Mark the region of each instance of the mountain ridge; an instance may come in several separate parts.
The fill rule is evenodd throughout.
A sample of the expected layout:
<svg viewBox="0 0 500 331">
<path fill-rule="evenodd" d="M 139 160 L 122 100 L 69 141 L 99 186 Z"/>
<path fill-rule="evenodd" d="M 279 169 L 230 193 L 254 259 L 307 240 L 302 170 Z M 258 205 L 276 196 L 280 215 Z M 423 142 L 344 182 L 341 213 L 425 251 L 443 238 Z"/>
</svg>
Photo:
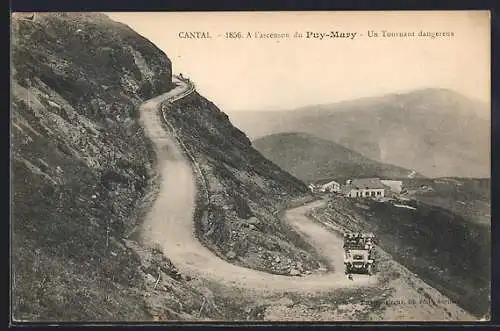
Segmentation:
<svg viewBox="0 0 500 331">
<path fill-rule="evenodd" d="M 467 97 L 452 89 L 436 87 L 426 87 L 403 91 L 387 93 L 368 96 L 352 99 L 344 99 L 336 101 L 307 105 L 286 109 L 269 109 L 265 110 L 249 109 L 241 109 L 234 111 L 229 110 L 228 113 L 233 114 L 238 112 L 243 113 L 263 113 L 270 112 L 274 113 L 291 112 L 301 112 L 305 110 L 317 109 L 320 110 L 328 110 L 332 108 L 332 106 L 336 106 L 349 104 L 362 101 L 371 102 L 387 98 L 398 97 L 408 95 L 416 95 L 429 93 L 444 93 L 450 95 L 457 96 L 462 99 L 467 100 L 476 104 L 484 110 L 487 110 L 488 104 L 477 98 Z M 489 114 L 483 111 L 482 116 L 483 117 L 489 118 Z M 338 110 L 342 112 L 342 109 Z"/>
<path fill-rule="evenodd" d="M 489 177 L 490 121 L 476 114 L 486 112 L 483 106 L 453 91 L 444 89 L 424 89 L 404 94 L 394 94 L 359 99 L 328 105 L 305 107 L 285 112 L 233 112 L 230 119 L 253 139 L 273 133 L 290 132 L 306 132 L 324 139 L 330 140 L 376 161 L 413 169 L 425 176 L 434 177 L 456 176 L 461 177 Z"/>
<path fill-rule="evenodd" d="M 310 182 L 327 178 L 378 177 L 396 178 L 407 177 L 413 172 L 410 170 L 372 160 L 331 141 L 319 138 L 308 133 L 298 132 L 273 134 L 254 140 L 252 145 L 266 157 L 279 166 L 303 181 Z"/>
</svg>

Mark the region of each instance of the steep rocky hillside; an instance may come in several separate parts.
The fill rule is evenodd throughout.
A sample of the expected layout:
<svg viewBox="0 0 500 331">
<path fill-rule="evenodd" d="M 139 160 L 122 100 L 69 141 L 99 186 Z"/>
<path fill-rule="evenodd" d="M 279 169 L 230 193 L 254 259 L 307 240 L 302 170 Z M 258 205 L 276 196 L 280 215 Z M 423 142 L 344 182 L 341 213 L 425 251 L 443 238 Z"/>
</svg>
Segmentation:
<svg viewBox="0 0 500 331">
<path fill-rule="evenodd" d="M 394 94 L 371 98 L 365 98 L 326 105 L 313 106 L 284 112 L 280 111 L 235 112 L 230 114 L 232 121 L 253 139 L 274 133 L 287 132 L 305 132 L 332 141 L 374 160 L 415 170 L 425 176 L 430 177 L 454 176 L 459 177 L 490 177 L 490 126 L 488 106 L 467 98 L 453 91 L 444 89 L 425 89 L 408 93 Z"/>
<path fill-rule="evenodd" d="M 209 304 L 200 315 L 204 295 L 190 285 L 162 253 L 153 247 L 142 247 L 127 236 L 139 220 L 140 206 L 153 196 L 146 194 L 153 189 L 155 155 L 138 121 L 138 105 L 144 100 L 168 90 L 171 85 L 171 62 L 159 49 L 127 27 L 98 14 L 37 14 L 34 20 L 27 20 L 14 13 L 12 24 L 12 92 L 11 115 L 12 215 L 12 253 L 13 317 L 18 320 L 148 320 L 159 317 L 166 319 L 217 316 Z M 161 281 L 154 285 L 161 273 Z"/>
<path fill-rule="evenodd" d="M 15 320 L 88 320 L 223 319 L 245 319 L 254 313 L 242 297 L 229 298 L 211 291 L 205 284 L 180 273 L 159 247 L 141 241 L 137 230 L 159 187 L 155 153 L 139 122 L 138 107 L 143 101 L 173 88 L 170 59 L 158 48 L 126 26 L 112 21 L 102 14 L 46 13 L 33 16 L 15 14 L 12 21 L 12 101 L 11 105 L 12 225 L 12 266 L 13 316 Z M 238 264 L 285 274 L 293 267 L 305 272 L 320 266 L 312 249 L 276 217 L 275 211 L 286 205 L 291 198 L 304 198 L 305 184 L 277 167 L 253 149 L 244 134 L 232 126 L 225 115 L 206 99 L 194 94 L 168 111 L 187 146 L 192 149 L 208 183 L 210 201 L 201 199 L 206 192 L 200 189 L 200 206 L 196 212 L 199 239 L 221 256 Z"/>
<path fill-rule="evenodd" d="M 278 133 L 259 138 L 252 142 L 252 145 L 267 158 L 291 174 L 304 181 L 309 182 L 326 178 L 381 177 L 390 178 L 407 177 L 411 172 L 410 170 L 372 160 L 358 153 L 352 151 L 340 145 L 328 140 L 322 139 L 306 133 Z"/>
<path fill-rule="evenodd" d="M 245 134 L 231 124 L 227 116 L 212 103 L 195 93 L 178 102 L 170 109 L 166 110 L 167 116 L 177 130 L 181 138 L 193 155 L 203 174 L 203 178 L 199 178 L 199 208 L 197 215 L 198 238 L 203 243 L 225 259 L 241 265 L 280 274 L 288 274 L 293 267 L 305 271 L 319 267 L 318 260 L 306 250 L 315 251 L 279 219 L 277 211 L 282 208 L 292 199 L 307 198 L 307 188 L 304 183 L 279 168 L 254 149 Z"/>
</svg>

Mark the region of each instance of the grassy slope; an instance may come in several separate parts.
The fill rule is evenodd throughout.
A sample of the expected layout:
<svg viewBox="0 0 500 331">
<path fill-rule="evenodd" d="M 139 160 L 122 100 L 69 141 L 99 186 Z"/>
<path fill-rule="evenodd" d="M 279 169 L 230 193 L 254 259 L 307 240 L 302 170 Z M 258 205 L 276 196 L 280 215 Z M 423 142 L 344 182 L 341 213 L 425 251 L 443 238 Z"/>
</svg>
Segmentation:
<svg viewBox="0 0 500 331">
<path fill-rule="evenodd" d="M 329 178 L 372 177 L 384 177 L 388 178 L 399 177 L 405 177 L 411 173 L 410 170 L 372 160 L 331 141 L 319 138 L 309 134 L 303 133 L 282 133 L 262 137 L 252 142 L 252 145 L 258 150 L 267 158 L 296 177 L 308 182 L 320 179 Z"/>
</svg>

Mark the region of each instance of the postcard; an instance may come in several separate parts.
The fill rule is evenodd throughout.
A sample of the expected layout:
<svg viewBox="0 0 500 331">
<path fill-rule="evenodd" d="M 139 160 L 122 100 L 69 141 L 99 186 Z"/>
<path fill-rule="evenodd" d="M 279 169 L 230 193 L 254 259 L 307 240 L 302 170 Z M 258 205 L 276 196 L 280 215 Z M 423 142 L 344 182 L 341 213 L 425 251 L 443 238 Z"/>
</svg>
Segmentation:
<svg viewBox="0 0 500 331">
<path fill-rule="evenodd" d="M 12 50 L 11 65 L 11 309 L 13 322 L 141 322 L 282 322 L 286 321 L 385 322 L 489 321 L 490 317 L 491 274 L 490 121 L 490 13 L 486 11 L 413 11 L 277 12 L 90 12 L 13 13 L 11 19 Z"/>
</svg>

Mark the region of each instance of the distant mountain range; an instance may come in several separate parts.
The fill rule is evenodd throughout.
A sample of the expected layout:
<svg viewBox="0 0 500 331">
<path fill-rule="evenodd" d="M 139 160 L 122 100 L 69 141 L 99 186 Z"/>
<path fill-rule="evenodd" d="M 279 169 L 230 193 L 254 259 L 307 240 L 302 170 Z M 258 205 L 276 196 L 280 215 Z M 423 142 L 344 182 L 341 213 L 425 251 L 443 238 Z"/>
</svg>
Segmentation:
<svg viewBox="0 0 500 331">
<path fill-rule="evenodd" d="M 402 94 L 392 94 L 379 97 L 364 98 L 327 105 L 319 105 L 287 111 L 265 111 L 235 112 L 230 114 L 231 121 L 253 139 L 276 133 L 291 132 L 304 132 L 336 143 L 376 161 L 415 170 L 425 176 L 432 177 L 454 176 L 461 177 L 490 177 L 490 126 L 488 106 L 447 89 L 424 89 Z"/>
<path fill-rule="evenodd" d="M 368 158 L 356 152 L 354 152 L 334 142 L 316 137 L 306 133 L 279 133 L 270 135 L 254 140 L 252 145 L 266 157 L 282 168 L 303 181 L 308 182 L 327 178 L 370 177 L 382 177 L 395 178 L 406 177 L 412 173 L 411 170 L 396 166 L 379 162 Z"/>
</svg>

